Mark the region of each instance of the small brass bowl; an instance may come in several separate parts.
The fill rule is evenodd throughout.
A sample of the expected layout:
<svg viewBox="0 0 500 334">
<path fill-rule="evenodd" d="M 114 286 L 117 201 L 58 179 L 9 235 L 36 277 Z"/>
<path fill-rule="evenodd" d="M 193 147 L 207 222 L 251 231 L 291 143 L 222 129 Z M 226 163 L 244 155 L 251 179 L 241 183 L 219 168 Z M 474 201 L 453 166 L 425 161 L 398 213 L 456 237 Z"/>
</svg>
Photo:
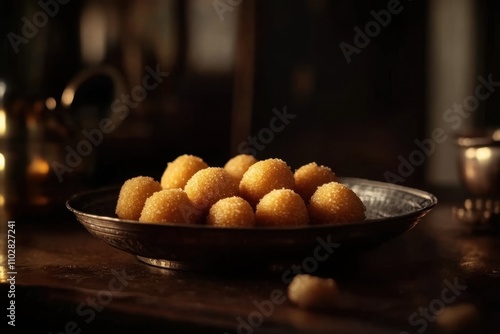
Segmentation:
<svg viewBox="0 0 500 334">
<path fill-rule="evenodd" d="M 471 194 L 483 198 L 491 198 L 499 197 L 500 193 L 500 129 L 466 135 L 462 135 L 457 138 L 457 142 L 459 149 L 459 170 L 462 181 L 464 185 Z"/>
</svg>

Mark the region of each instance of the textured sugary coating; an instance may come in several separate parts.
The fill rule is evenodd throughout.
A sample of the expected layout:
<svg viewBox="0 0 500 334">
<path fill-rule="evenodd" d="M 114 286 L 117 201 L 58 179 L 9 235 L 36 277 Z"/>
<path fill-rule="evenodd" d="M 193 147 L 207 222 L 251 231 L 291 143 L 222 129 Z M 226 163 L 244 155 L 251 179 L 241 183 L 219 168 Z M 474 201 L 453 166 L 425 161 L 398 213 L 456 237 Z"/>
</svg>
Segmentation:
<svg viewBox="0 0 500 334">
<path fill-rule="evenodd" d="M 258 203 L 260 199 L 273 190 L 285 188 L 286 189 L 295 189 L 295 183 L 293 174 L 289 166 L 282 159 L 267 159 L 255 163 L 245 172 L 239 185 L 240 195 L 247 200 L 250 204 L 254 206 Z"/>
<path fill-rule="evenodd" d="M 238 195 L 238 187 L 232 178 L 223 168 L 217 167 L 208 167 L 210 168 L 203 169 L 194 174 L 187 183 L 184 189 L 188 197 L 198 210 L 208 213 L 211 206 L 221 199 Z"/>
<path fill-rule="evenodd" d="M 182 189 L 178 188 L 179 189 L 165 189 L 155 193 L 148 198 L 145 203 L 140 216 L 139 221 L 144 222 L 167 223 L 178 224 L 194 224 L 198 222 L 199 213 L 191 202 L 186 194 Z"/>
<path fill-rule="evenodd" d="M 240 154 L 228 160 L 224 167 L 225 170 L 233 177 L 235 181 L 239 184 L 244 174 L 248 169 L 248 168 L 254 164 L 258 161 L 253 155 L 244 154 Z"/>
<path fill-rule="evenodd" d="M 249 203 L 241 197 L 235 196 L 232 197 L 224 198 L 215 203 L 210 209 L 207 219 L 207 225 L 226 227 L 251 227 L 255 225 L 255 217 L 253 209 Z"/>
<path fill-rule="evenodd" d="M 288 189 L 275 189 L 263 197 L 257 205 L 255 216 L 257 226 L 294 226 L 307 225 L 309 222 L 309 217 L 307 208 L 302 198 L 292 190 Z"/>
<path fill-rule="evenodd" d="M 307 203 L 311 197 L 318 187 L 329 182 L 338 181 L 336 176 L 329 167 L 323 166 L 319 166 L 314 162 L 302 166 L 294 172 L 295 184 L 295 190 Z"/>
<path fill-rule="evenodd" d="M 138 176 L 125 181 L 120 190 L 118 199 L 115 211 L 118 217 L 122 219 L 138 220 L 141 214 L 146 199 L 156 192 L 162 190 L 161 184 L 153 179 L 154 178 L 143 176 Z"/>
<path fill-rule="evenodd" d="M 174 189 L 179 188 L 183 189 L 190 178 L 198 171 L 209 167 L 202 159 L 196 156 L 190 155 L 181 155 L 173 161 L 168 163 L 166 168 L 161 178 L 161 186 L 165 189 Z"/>
<path fill-rule="evenodd" d="M 364 220 L 366 208 L 360 198 L 348 187 L 338 182 L 331 182 L 318 187 L 318 188 L 309 201 L 309 211 L 311 223 L 316 224 L 333 224 L 355 222 Z"/>
<path fill-rule="evenodd" d="M 288 299 L 303 309 L 324 309 L 335 305 L 339 295 L 339 290 L 335 281 L 331 278 L 327 279 L 305 274 L 296 275 L 288 287 Z"/>
</svg>

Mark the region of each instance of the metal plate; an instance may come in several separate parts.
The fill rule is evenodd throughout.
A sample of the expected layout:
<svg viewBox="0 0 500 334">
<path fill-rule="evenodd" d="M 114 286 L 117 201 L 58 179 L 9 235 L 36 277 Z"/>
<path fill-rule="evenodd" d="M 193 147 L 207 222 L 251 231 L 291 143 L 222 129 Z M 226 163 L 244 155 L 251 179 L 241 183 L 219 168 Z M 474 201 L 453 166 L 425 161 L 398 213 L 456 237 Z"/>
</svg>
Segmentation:
<svg viewBox="0 0 500 334">
<path fill-rule="evenodd" d="M 326 255 L 335 252 L 335 256 L 364 251 L 393 238 L 413 228 L 423 216 L 437 204 L 437 198 L 428 192 L 392 184 L 355 178 L 341 178 L 341 182 L 352 188 L 365 204 L 367 219 L 358 223 L 302 226 L 282 228 L 278 227 L 241 227 L 227 228 L 202 225 L 159 224 L 145 223 L 117 218 L 114 212 L 120 188 L 116 187 L 97 190 L 73 196 L 65 205 L 69 209 L 90 233 L 112 246 L 136 256 L 141 260 L 152 265 L 176 269 L 205 269 L 227 267 L 274 267 L 278 264 L 293 263 L 315 255 L 317 247 L 323 247 Z"/>
</svg>

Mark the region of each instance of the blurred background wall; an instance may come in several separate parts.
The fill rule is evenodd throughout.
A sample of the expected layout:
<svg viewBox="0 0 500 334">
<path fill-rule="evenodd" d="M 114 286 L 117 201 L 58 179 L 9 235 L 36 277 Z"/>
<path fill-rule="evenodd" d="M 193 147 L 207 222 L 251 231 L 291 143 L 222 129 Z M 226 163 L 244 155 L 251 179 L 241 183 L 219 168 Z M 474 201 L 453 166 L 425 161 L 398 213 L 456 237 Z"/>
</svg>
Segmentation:
<svg viewBox="0 0 500 334">
<path fill-rule="evenodd" d="M 296 168 L 311 161 L 331 166 L 336 173 L 422 187 L 434 186 L 459 187 L 455 164 L 454 134 L 473 127 L 498 127 L 500 94 L 494 92 L 455 128 L 443 115 L 474 92 L 479 76 L 500 78 L 498 61 L 500 5 L 492 0 L 379 1 L 315 0 L 163 0 L 93 1 L 43 0 L 36 1 L 2 1 L 0 8 L 0 205 L 11 210 L 43 212 L 61 204 L 70 194 L 85 189 L 120 183 L 131 176 L 148 175 L 159 178 L 167 162 L 184 153 L 199 155 L 212 165 L 221 165 L 234 154 L 255 152 L 257 158 L 280 157 Z M 447 137 L 437 144 L 432 137 L 435 129 L 443 129 Z"/>
</svg>

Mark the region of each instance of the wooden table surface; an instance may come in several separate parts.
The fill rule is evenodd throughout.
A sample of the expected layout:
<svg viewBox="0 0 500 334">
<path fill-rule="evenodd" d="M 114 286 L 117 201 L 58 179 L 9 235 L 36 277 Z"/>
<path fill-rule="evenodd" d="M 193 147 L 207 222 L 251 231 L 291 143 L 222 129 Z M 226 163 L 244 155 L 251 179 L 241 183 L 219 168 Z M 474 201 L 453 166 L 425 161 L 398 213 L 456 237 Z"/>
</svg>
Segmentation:
<svg viewBox="0 0 500 334">
<path fill-rule="evenodd" d="M 440 203 L 412 230 L 359 257 L 322 266 L 316 274 L 335 278 L 341 290 L 339 306 L 323 312 L 303 311 L 284 298 L 277 298 L 280 303 L 269 303 L 270 299 L 286 292 L 287 286 L 281 279 L 281 273 L 212 273 L 175 271 L 153 267 L 140 262 L 133 256 L 113 248 L 92 236 L 69 214 L 46 215 L 31 222 L 16 221 L 16 280 L 15 285 L 16 327 L 8 326 L 6 316 L 2 315 L 2 333 L 93 333 L 97 332 L 230 333 L 397 333 L 500 333 L 500 235 L 491 233 L 472 233 L 469 228 L 451 220 L 451 204 Z M 1 284 L 2 308 L 6 314 L 7 296 L 10 286 L 4 271 Z"/>
</svg>

